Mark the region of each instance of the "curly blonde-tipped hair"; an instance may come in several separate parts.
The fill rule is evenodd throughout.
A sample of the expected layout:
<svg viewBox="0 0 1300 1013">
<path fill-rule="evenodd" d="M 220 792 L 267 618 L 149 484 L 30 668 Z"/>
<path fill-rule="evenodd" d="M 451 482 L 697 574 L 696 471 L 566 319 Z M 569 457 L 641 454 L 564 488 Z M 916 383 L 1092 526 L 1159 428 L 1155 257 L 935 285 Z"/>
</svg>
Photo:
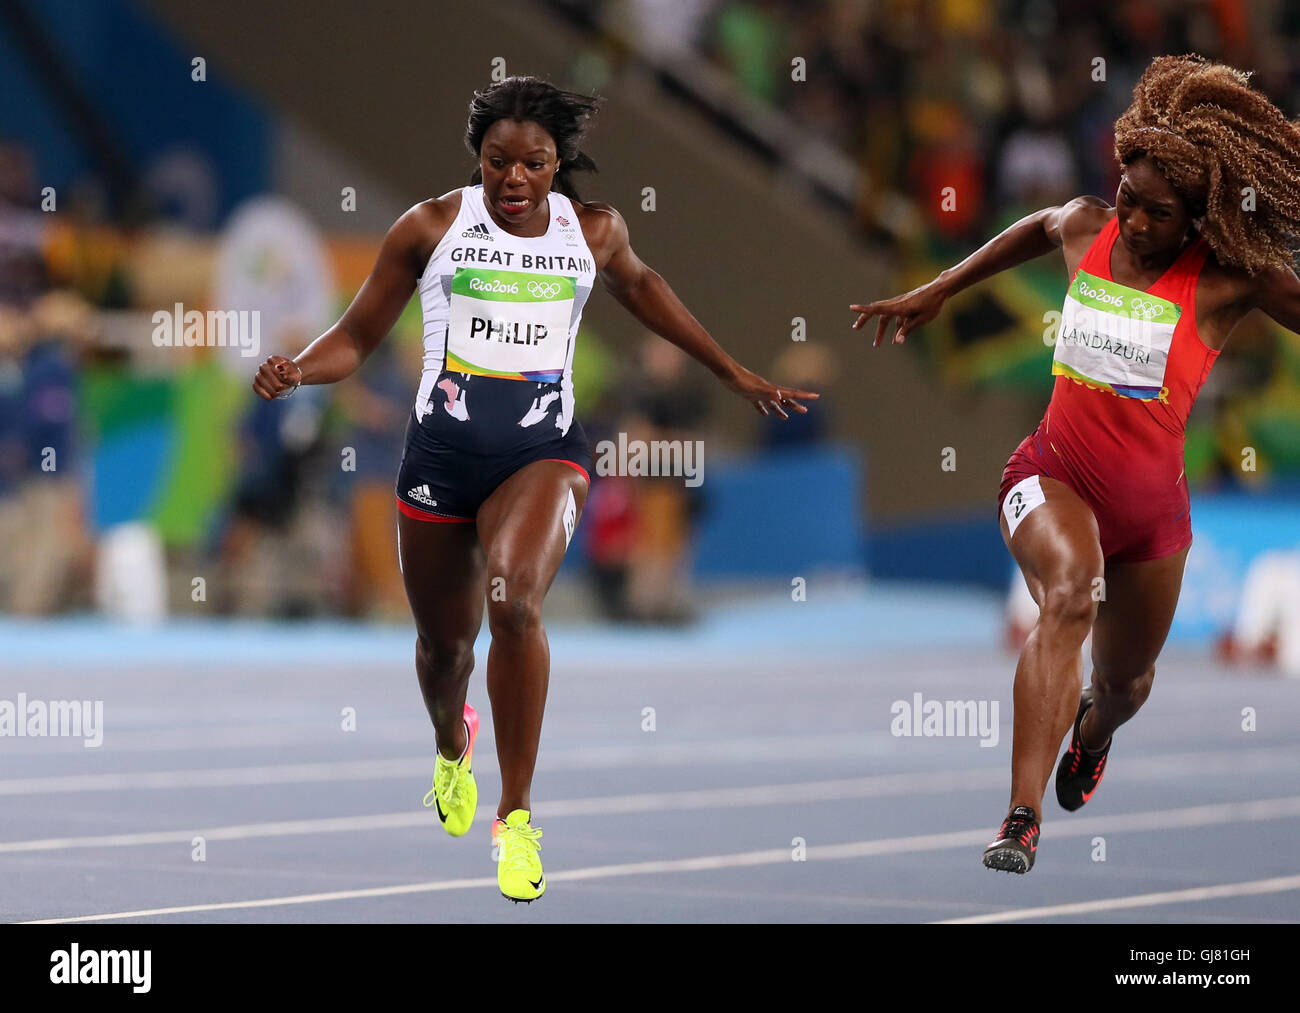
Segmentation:
<svg viewBox="0 0 1300 1013">
<path fill-rule="evenodd" d="M 1270 267 L 1293 266 L 1300 229 L 1300 123 L 1291 121 L 1262 94 L 1248 86 L 1249 74 L 1195 55 L 1158 57 L 1150 64 L 1135 87 L 1133 102 L 1115 123 L 1115 155 L 1123 165 L 1148 155 L 1196 217 L 1204 217 L 1202 233 L 1220 262 L 1254 274 Z"/>
</svg>

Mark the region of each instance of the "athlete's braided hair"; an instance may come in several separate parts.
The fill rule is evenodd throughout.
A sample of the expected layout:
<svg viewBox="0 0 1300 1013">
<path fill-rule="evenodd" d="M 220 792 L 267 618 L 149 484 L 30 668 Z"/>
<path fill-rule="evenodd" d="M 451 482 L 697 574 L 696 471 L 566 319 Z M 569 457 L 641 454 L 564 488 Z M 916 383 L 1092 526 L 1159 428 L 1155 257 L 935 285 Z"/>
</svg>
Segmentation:
<svg viewBox="0 0 1300 1013">
<path fill-rule="evenodd" d="M 532 76 L 513 76 L 484 90 L 475 92 L 470 104 L 465 140 L 466 146 L 473 155 L 479 156 L 483 139 L 491 125 L 501 119 L 536 122 L 552 136 L 561 163 L 553 183 L 554 189 L 575 200 L 580 200 L 571 180 L 575 172 L 597 171 L 594 161 L 579 149 L 591 119 L 599 106 L 599 99 L 562 90 L 547 82 Z M 481 168 L 476 168 L 470 183 L 481 183 Z"/>
<path fill-rule="evenodd" d="M 1241 268 L 1252 274 L 1269 267 L 1292 266 L 1300 234 L 1300 122 L 1292 122 L 1261 93 L 1248 86 L 1249 74 L 1195 55 L 1158 57 L 1150 64 L 1135 87 L 1133 102 L 1115 123 L 1115 154 L 1125 166 L 1144 155 L 1149 156 L 1162 174 L 1185 201 L 1194 217 L 1205 216 L 1202 233 L 1221 263 Z M 1248 187 L 1253 189 L 1253 211 L 1251 207 Z"/>
</svg>

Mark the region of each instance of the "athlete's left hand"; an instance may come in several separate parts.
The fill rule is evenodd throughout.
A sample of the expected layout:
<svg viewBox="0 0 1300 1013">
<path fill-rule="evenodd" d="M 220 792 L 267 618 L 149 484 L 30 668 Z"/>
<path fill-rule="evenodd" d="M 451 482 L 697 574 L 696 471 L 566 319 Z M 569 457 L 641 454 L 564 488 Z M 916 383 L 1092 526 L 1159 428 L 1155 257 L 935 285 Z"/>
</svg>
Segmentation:
<svg viewBox="0 0 1300 1013">
<path fill-rule="evenodd" d="M 742 368 L 735 377 L 724 381 L 727 387 L 752 403 L 760 414 L 767 416 L 774 410 L 782 419 L 789 419 L 786 409 L 791 409 L 805 414 L 808 409 L 798 400 L 815 400 L 821 396 L 816 393 L 775 385 L 756 374 Z"/>
</svg>

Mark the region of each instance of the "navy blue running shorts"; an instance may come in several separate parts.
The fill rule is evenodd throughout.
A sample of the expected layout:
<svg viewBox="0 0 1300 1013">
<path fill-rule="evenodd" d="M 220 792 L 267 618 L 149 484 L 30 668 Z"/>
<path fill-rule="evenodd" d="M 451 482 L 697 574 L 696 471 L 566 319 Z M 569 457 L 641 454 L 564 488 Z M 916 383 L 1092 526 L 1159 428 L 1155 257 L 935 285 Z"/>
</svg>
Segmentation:
<svg viewBox="0 0 1300 1013">
<path fill-rule="evenodd" d="M 509 477 L 530 463 L 541 460 L 555 460 L 572 466 L 589 480 L 591 455 L 585 432 L 575 418 L 565 435 L 557 431 L 554 439 L 506 452 L 491 454 L 478 453 L 452 446 L 418 421 L 413 411 L 408 425 L 404 452 L 396 483 L 397 505 L 402 514 L 422 521 L 462 523 L 473 522 L 482 503 Z"/>
</svg>

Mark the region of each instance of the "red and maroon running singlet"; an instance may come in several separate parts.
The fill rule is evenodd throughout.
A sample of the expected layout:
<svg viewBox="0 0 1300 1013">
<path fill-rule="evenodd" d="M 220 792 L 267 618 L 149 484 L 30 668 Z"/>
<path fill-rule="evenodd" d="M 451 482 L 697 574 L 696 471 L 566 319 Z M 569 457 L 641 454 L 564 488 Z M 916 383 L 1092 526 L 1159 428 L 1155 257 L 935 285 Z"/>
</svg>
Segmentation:
<svg viewBox="0 0 1300 1013">
<path fill-rule="evenodd" d="M 1111 219 L 1091 244 L 1069 284 L 1052 364 L 1056 380 L 1051 400 L 1040 426 L 1015 450 L 1003 473 L 999 507 L 1014 485 L 1035 474 L 1065 483 L 1089 505 L 1097 519 L 1104 558 L 1120 562 L 1153 561 L 1180 551 L 1191 543 L 1189 500 L 1184 469 L 1185 424 L 1198 393 L 1218 355 L 1201 341 L 1196 324 L 1196 288 L 1210 248 L 1201 238 L 1190 243 L 1160 279 L 1145 291 L 1115 283 L 1110 270 L 1111 253 L 1119 233 L 1117 217 Z"/>
</svg>

